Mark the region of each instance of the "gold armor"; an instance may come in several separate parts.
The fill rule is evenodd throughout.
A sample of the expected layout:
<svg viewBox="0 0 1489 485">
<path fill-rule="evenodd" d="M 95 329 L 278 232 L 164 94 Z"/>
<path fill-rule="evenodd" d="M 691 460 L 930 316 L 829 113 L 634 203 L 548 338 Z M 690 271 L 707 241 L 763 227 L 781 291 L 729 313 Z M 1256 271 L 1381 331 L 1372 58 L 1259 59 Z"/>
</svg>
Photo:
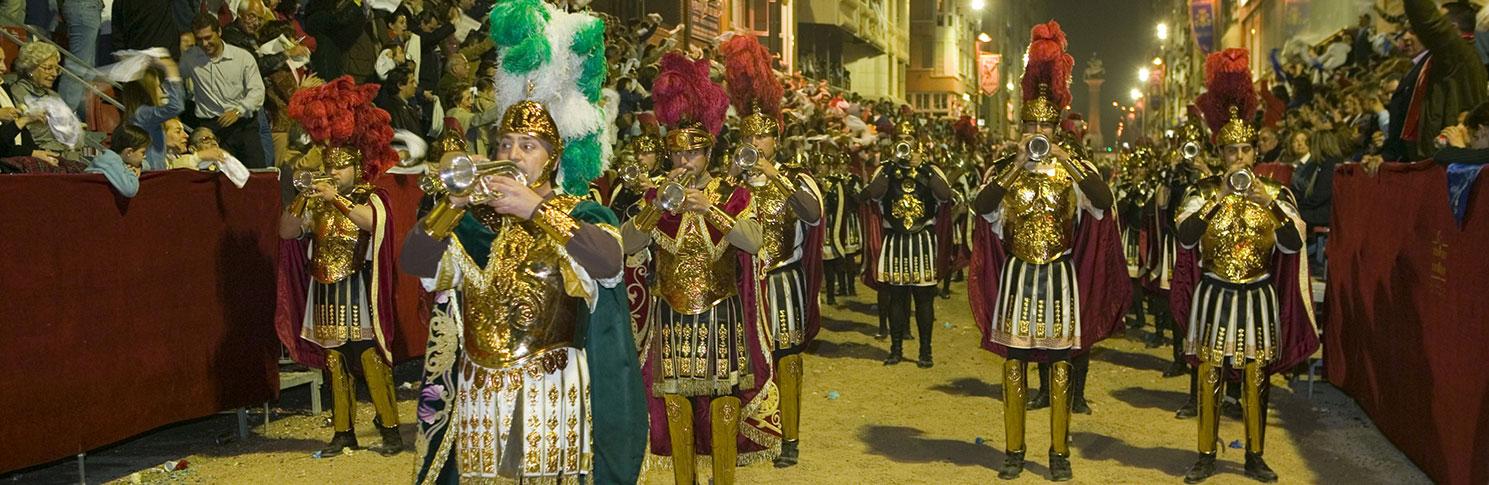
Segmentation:
<svg viewBox="0 0 1489 485">
<path fill-rule="evenodd" d="M 794 194 L 794 188 L 773 182 L 751 190 L 755 219 L 762 224 L 762 244 L 758 255 L 767 271 L 776 269 L 792 256 L 797 243 L 795 228 L 798 218 L 794 210 L 788 209 L 788 201 Z M 782 177 L 792 177 L 783 173 Z"/>
<path fill-rule="evenodd" d="M 738 293 L 737 269 L 734 248 L 722 236 L 716 241 L 710 236 L 706 214 L 687 212 L 682 214 L 675 234 L 670 235 L 653 231 L 659 249 L 657 256 L 657 292 L 675 312 L 685 315 L 697 315 L 705 312 L 721 301 Z M 732 194 L 733 187 L 714 177 L 703 190 L 712 205 Z"/>
<path fill-rule="evenodd" d="M 1073 178 L 1063 167 L 1056 165 L 1049 171 L 1029 171 L 1023 174 L 1007 190 L 1003 199 L 1005 234 L 1012 254 L 1028 263 L 1045 264 L 1055 260 L 1073 247 L 1073 234 L 1077 203 Z"/>
<path fill-rule="evenodd" d="M 1208 225 L 1199 245 L 1202 267 L 1224 280 L 1235 283 L 1247 283 L 1260 280 L 1267 275 L 1276 241 L 1276 231 L 1282 223 L 1270 208 L 1247 199 L 1244 194 L 1234 193 L 1220 198 L 1220 177 L 1213 177 L 1200 182 L 1196 189 L 1203 200 L 1207 201 L 1206 207 L 1216 206 L 1216 210 L 1208 219 Z M 1281 197 L 1282 187 L 1274 181 L 1258 177 L 1257 182 L 1274 198 Z M 1201 210 L 1204 215 L 1209 210 Z"/>
<path fill-rule="evenodd" d="M 314 242 L 312 258 L 312 276 L 318 283 L 331 284 L 342 280 L 361 269 L 366 257 L 358 250 L 363 248 L 364 232 L 346 215 L 328 204 L 319 203 L 311 215 L 312 233 Z M 368 185 L 360 185 L 353 188 L 348 198 L 356 205 L 366 204 L 374 189 Z"/>
<path fill-rule="evenodd" d="M 485 221 L 496 233 L 486 267 L 477 269 L 483 277 L 467 277 L 463 283 L 465 330 L 465 347 L 468 357 L 477 364 L 491 368 L 503 368 L 529 357 L 573 345 L 576 335 L 575 314 L 579 301 L 567 287 L 575 278 L 561 249 L 563 243 L 535 224 L 506 217 L 483 217 L 478 213 L 477 218 Z M 581 201 L 577 197 L 559 196 L 543 203 L 566 215 Z"/>
</svg>

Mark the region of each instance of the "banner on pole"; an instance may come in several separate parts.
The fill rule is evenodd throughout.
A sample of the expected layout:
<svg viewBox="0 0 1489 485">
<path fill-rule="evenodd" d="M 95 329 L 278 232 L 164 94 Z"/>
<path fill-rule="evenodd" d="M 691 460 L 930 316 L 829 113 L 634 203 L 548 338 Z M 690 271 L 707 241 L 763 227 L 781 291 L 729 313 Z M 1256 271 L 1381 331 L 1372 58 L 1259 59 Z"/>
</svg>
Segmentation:
<svg viewBox="0 0 1489 485">
<path fill-rule="evenodd" d="M 979 86 L 983 94 L 991 96 L 997 93 L 1000 83 L 1001 54 L 985 53 L 979 54 Z"/>
</svg>

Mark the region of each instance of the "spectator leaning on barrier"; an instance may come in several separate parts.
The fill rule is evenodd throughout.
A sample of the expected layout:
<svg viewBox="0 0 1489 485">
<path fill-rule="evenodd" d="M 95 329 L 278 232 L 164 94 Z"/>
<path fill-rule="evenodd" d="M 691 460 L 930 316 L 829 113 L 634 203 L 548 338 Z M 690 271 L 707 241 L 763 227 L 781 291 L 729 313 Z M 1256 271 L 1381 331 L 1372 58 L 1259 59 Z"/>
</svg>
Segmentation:
<svg viewBox="0 0 1489 485">
<path fill-rule="evenodd" d="M 116 129 L 111 138 L 111 149 L 106 150 L 93 159 L 86 171 L 90 173 L 99 173 L 104 175 L 112 186 L 124 197 L 134 197 L 139 189 L 139 177 L 150 143 L 150 135 L 137 126 L 125 124 Z"/>
</svg>

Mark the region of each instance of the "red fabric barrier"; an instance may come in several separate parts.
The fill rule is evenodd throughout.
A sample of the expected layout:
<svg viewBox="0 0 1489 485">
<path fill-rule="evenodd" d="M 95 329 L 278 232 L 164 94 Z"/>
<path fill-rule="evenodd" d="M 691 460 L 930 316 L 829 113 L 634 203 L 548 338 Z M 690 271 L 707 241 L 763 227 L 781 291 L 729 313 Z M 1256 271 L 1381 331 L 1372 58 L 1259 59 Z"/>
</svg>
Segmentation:
<svg viewBox="0 0 1489 485">
<path fill-rule="evenodd" d="M 1295 168 L 1291 165 L 1280 163 L 1264 163 L 1255 166 L 1254 172 L 1258 174 L 1272 179 L 1286 186 L 1291 186 L 1291 180 Z"/>
<path fill-rule="evenodd" d="M 278 345 L 273 331 L 274 269 L 279 186 L 274 174 L 254 174 L 246 187 L 240 190 L 219 175 L 179 171 L 144 175 L 137 198 L 119 198 L 101 175 L 0 175 L 0 255 L 0 393 L 0 416 L 4 416 L 0 444 L 0 471 L 8 471 L 71 456 L 170 423 L 205 416 L 227 409 L 258 404 L 276 398 Z"/>
<path fill-rule="evenodd" d="M 1483 371 L 1489 354 L 1489 299 L 1483 295 L 1489 283 L 1489 183 L 1479 179 L 1464 228 L 1458 228 L 1449 213 L 1445 169 L 1425 162 L 1411 165 L 1385 165 L 1377 177 L 1367 176 L 1357 165 L 1341 165 L 1334 182 L 1333 227 L 1328 247 L 1329 281 L 1326 298 L 1330 316 L 1324 331 L 1329 381 L 1356 399 L 1385 435 L 1436 482 L 1450 484 L 1489 483 L 1489 404 L 1489 374 Z"/>
</svg>

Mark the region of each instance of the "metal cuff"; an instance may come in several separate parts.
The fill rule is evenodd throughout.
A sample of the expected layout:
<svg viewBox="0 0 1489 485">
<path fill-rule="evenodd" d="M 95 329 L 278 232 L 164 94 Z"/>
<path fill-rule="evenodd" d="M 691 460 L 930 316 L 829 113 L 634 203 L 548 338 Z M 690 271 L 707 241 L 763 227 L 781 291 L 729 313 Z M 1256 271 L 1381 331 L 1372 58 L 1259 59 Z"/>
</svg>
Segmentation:
<svg viewBox="0 0 1489 485">
<path fill-rule="evenodd" d="M 423 230 L 428 235 L 436 240 L 441 240 L 449 236 L 466 212 L 466 207 L 455 208 L 451 206 L 448 199 L 440 199 L 425 217 L 422 223 Z"/>
<path fill-rule="evenodd" d="M 722 233 L 726 234 L 730 232 L 735 222 L 734 218 L 717 206 L 712 206 L 708 211 L 706 217 L 707 222 L 714 226 L 718 230 Z"/>
<path fill-rule="evenodd" d="M 531 219 L 532 223 L 560 244 L 566 244 L 573 236 L 577 224 L 571 216 L 545 202 L 541 203 Z"/>
</svg>

